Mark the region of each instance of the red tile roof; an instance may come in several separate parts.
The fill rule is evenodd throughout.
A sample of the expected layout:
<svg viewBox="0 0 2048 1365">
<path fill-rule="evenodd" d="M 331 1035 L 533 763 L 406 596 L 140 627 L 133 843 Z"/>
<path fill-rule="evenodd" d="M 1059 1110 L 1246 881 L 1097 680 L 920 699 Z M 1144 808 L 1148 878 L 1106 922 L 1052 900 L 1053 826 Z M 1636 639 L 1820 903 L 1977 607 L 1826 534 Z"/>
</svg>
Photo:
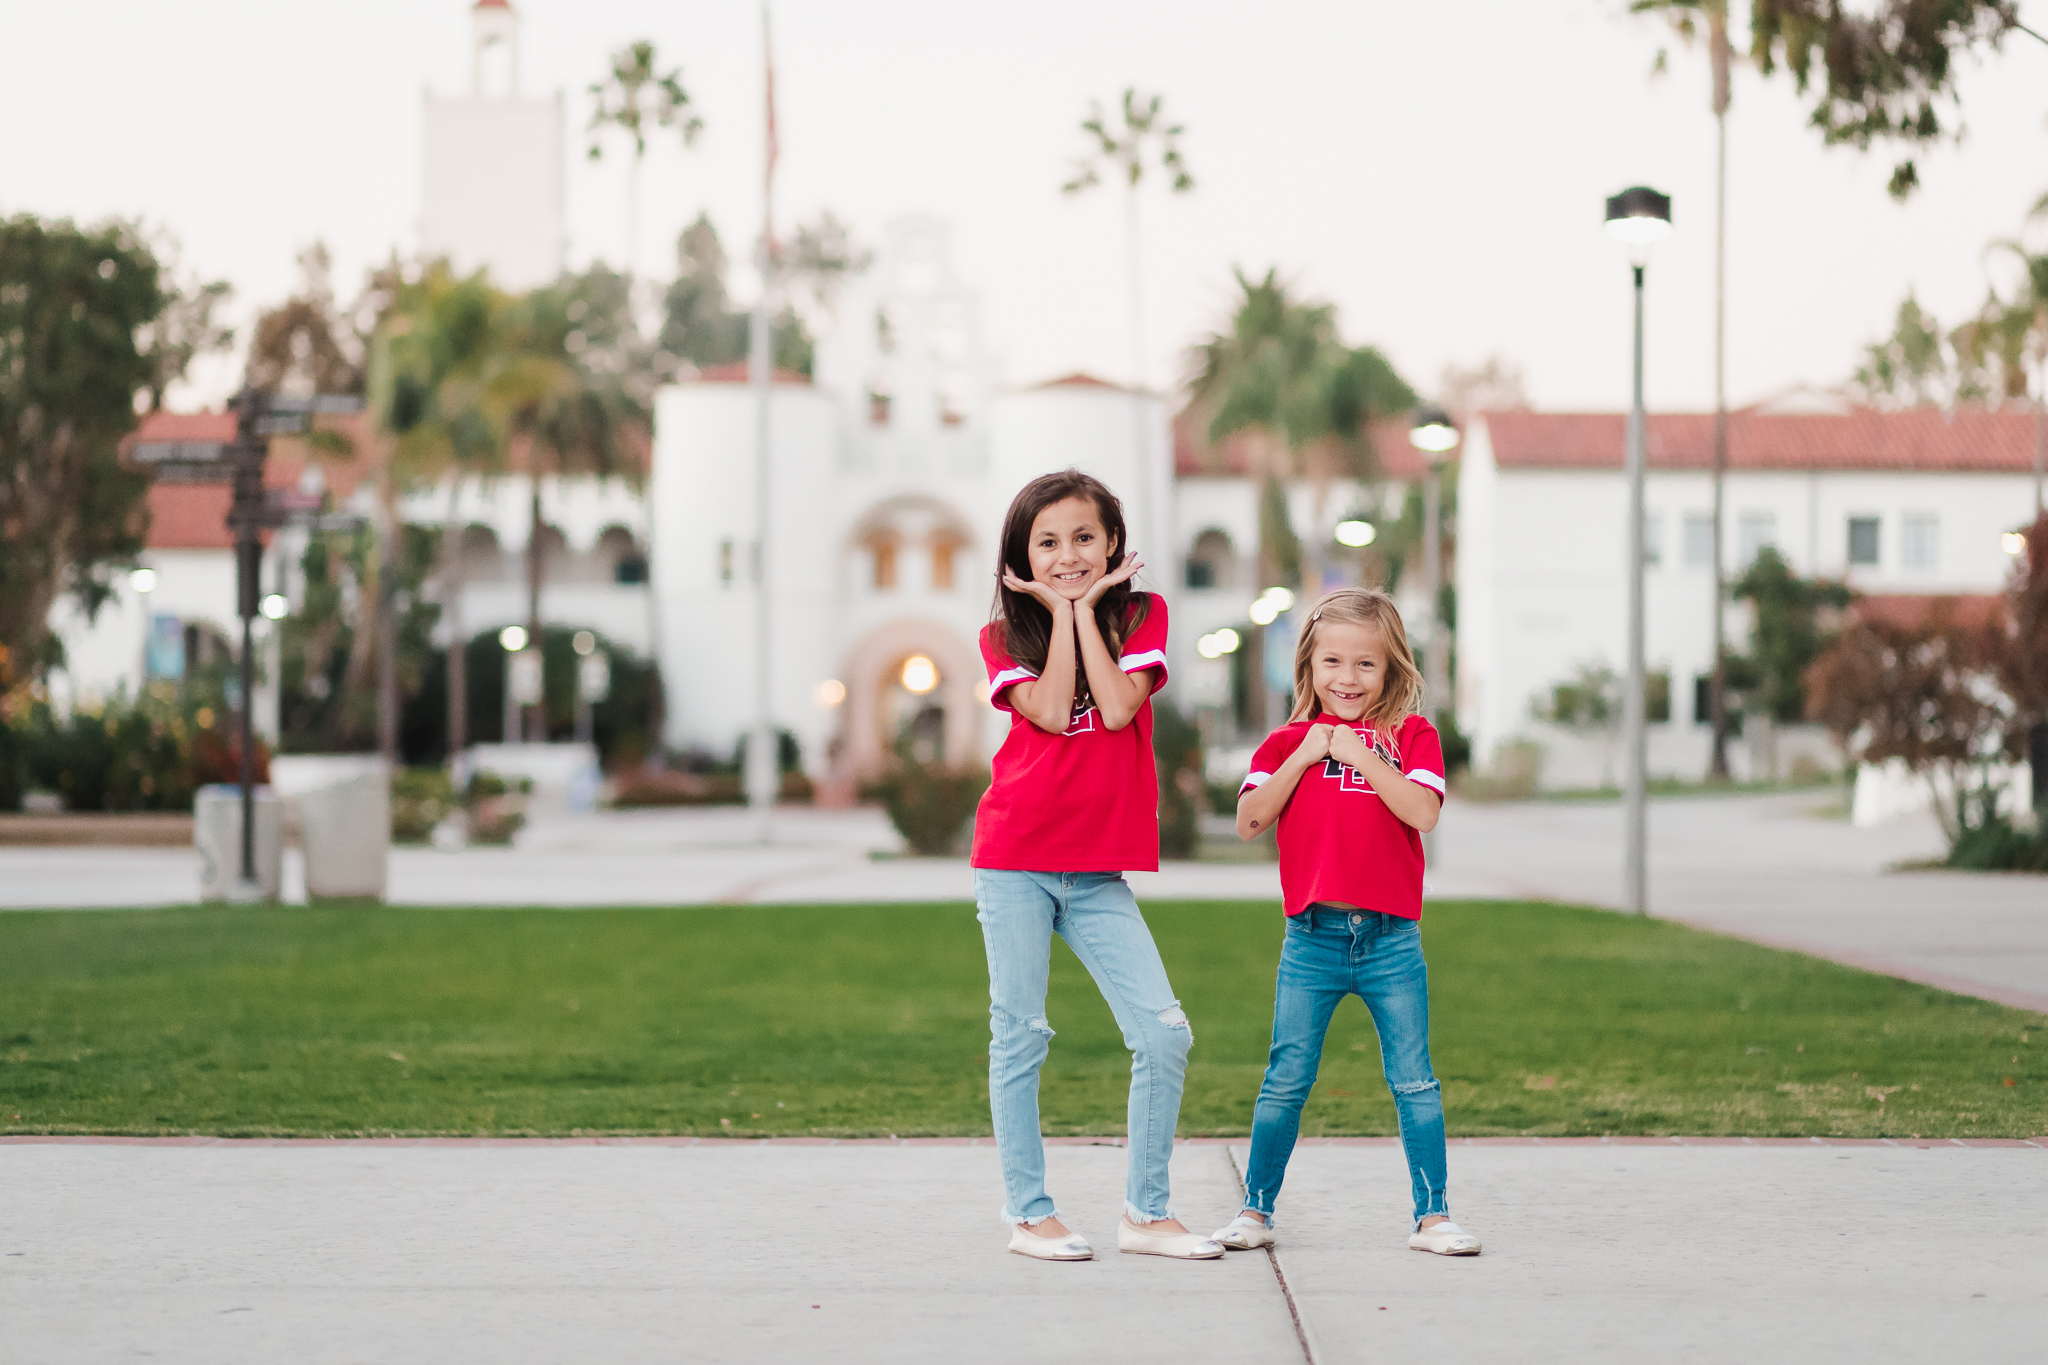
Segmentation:
<svg viewBox="0 0 2048 1365">
<path fill-rule="evenodd" d="M 1128 387 L 1082 372 L 1074 372 L 1030 387 L 1027 391 L 1047 389 L 1059 387 L 1081 387 L 1098 388 L 1123 392 L 1129 392 Z"/>
<path fill-rule="evenodd" d="M 1888 411 L 1861 408 L 1842 414 L 1770 414 L 1740 409 L 1729 414 L 1729 468 L 1740 470 L 1800 470 L 2024 472 L 2032 468 L 2036 421 L 2030 413 L 1919 409 Z M 1505 468 L 1618 469 L 1624 465 L 1626 418 L 1618 413 L 1543 413 L 1517 410 L 1484 413 L 1498 466 Z M 1704 413 L 1649 414 L 1646 451 L 1651 468 L 1710 469 L 1713 456 L 1713 415 Z"/>
<path fill-rule="evenodd" d="M 749 381 L 749 361 L 735 361 L 727 363 L 702 367 L 697 373 L 696 382 L 743 383 Z M 776 367 L 773 372 L 773 382 L 781 384 L 811 385 L 812 379 L 800 373 Z"/>
</svg>

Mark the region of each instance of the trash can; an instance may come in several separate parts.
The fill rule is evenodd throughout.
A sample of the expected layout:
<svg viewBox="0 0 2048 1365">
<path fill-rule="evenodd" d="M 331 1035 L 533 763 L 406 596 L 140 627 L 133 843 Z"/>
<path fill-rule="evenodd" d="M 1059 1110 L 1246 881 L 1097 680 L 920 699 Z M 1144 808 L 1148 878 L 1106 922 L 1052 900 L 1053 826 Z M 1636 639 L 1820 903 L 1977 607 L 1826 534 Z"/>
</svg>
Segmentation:
<svg viewBox="0 0 2048 1365">
<path fill-rule="evenodd" d="M 386 894 L 391 833 L 390 781 L 382 774 L 364 774 L 304 793 L 299 799 L 307 897 L 311 900 L 323 898 L 380 899 Z"/>
<path fill-rule="evenodd" d="M 230 900 L 242 873 L 242 797 L 238 786 L 217 784 L 204 786 L 194 796 L 194 840 L 201 857 L 200 897 L 204 901 Z M 276 795 L 268 786 L 255 789 L 255 877 L 263 899 L 275 901 L 280 898 L 282 883 L 282 806 Z"/>
</svg>

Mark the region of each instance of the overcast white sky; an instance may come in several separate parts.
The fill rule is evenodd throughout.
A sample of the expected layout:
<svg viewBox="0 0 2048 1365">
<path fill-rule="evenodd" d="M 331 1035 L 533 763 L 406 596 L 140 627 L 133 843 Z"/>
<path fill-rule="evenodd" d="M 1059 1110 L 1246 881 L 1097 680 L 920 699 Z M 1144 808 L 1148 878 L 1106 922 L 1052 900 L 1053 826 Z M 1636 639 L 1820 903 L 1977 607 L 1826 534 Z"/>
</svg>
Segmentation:
<svg viewBox="0 0 2048 1365">
<path fill-rule="evenodd" d="M 1134 83 L 1167 95 L 1200 189 L 1144 202 L 1153 380 L 1181 373 L 1183 351 L 1228 310 L 1232 265 L 1280 271 L 1339 306 L 1347 340 L 1378 343 L 1426 391 L 1445 365 L 1499 354 L 1522 368 L 1539 407 L 1615 409 L 1627 400 L 1627 271 L 1599 227 L 1603 196 L 1640 181 L 1673 194 L 1677 232 L 1651 265 L 1649 399 L 1661 409 L 1710 406 L 1712 137 L 1703 54 L 1674 47 L 1671 75 L 1649 76 L 1662 24 L 1623 16 L 1624 0 L 1170 0 L 1043 0 L 1028 7 L 921 0 L 778 0 L 774 14 L 781 137 L 780 222 L 830 207 L 871 237 L 890 216 L 920 210 L 953 220 L 964 275 L 982 290 L 1007 380 L 1023 383 L 1078 369 L 1121 378 L 1127 371 L 1119 209 L 1113 195 L 1060 196 L 1085 104 Z M 298 247 L 324 238 L 350 290 L 366 263 L 416 239 L 422 90 L 457 94 L 468 87 L 468 0 L 64 0 L 0 0 L 0 213 L 139 217 L 178 233 L 190 264 L 236 284 L 241 318 L 291 290 Z M 1731 122 L 1729 391 L 1741 403 L 1795 384 L 1841 381 L 1910 285 L 1945 322 L 1973 309 L 1985 291 L 1984 243 L 2012 232 L 2048 186 L 2048 46 L 2018 37 L 1963 76 L 1968 141 L 1921 157 L 1924 190 L 1905 208 L 1886 198 L 1889 154 L 1822 149 L 1786 79 L 1739 73 Z M 650 0 L 524 0 L 523 88 L 569 93 L 572 261 L 619 257 L 625 232 L 622 158 L 585 164 L 580 130 L 609 50 L 644 36 L 683 71 L 709 127 L 694 150 L 659 145 L 646 168 L 646 264 L 664 270 L 675 231 L 706 207 L 733 248 L 757 227 L 762 54 L 755 6 Z M 185 401 L 218 401 L 235 374 L 216 365 Z M 2048 0 L 2023 0 L 2022 18 L 2048 32 Z"/>
</svg>

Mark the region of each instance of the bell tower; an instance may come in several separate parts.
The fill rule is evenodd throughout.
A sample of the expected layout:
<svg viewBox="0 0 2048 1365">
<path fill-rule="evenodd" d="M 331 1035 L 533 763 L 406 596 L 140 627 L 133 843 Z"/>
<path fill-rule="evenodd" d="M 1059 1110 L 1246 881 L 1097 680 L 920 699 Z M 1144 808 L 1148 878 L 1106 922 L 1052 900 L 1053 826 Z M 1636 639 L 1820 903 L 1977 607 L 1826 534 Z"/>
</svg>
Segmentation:
<svg viewBox="0 0 2048 1365">
<path fill-rule="evenodd" d="M 426 257 L 446 256 L 460 274 L 485 267 L 494 285 L 517 292 L 553 281 L 564 267 L 566 244 L 564 104 L 559 92 L 530 99 L 519 89 L 519 15 L 508 0 L 476 0 L 471 8 L 472 70 L 470 90 L 451 99 L 425 95 L 423 117 L 420 247 Z"/>
<path fill-rule="evenodd" d="M 471 97 L 479 99 L 492 97 L 511 98 L 518 95 L 519 19 L 509 0 L 478 0 L 471 12 L 473 59 Z M 500 90 L 493 91 L 487 87 L 487 71 L 499 64 L 505 76 Z"/>
</svg>

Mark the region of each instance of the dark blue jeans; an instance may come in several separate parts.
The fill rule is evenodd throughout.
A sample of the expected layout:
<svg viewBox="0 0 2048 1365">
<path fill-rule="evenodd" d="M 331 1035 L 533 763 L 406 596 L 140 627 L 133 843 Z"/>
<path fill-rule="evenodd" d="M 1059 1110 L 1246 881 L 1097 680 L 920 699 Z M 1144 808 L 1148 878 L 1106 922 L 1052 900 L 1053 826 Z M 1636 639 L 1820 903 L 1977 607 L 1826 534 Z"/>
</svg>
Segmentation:
<svg viewBox="0 0 2048 1365">
<path fill-rule="evenodd" d="M 1272 1045 L 1255 1112 L 1246 1177 L 1246 1207 L 1272 1218 L 1288 1160 L 1297 1141 L 1301 1110 L 1315 1082 L 1326 1033 L 1334 1010 L 1346 994 L 1357 994 L 1368 1007 L 1378 1032 L 1384 1075 L 1394 1098 L 1402 1141 L 1410 1169 L 1416 1222 L 1431 1215 L 1448 1215 L 1445 1131 L 1440 1090 L 1429 1059 L 1427 982 L 1418 921 L 1367 911 L 1353 911 L 1317 904 L 1288 920 L 1278 975 Z"/>
</svg>

